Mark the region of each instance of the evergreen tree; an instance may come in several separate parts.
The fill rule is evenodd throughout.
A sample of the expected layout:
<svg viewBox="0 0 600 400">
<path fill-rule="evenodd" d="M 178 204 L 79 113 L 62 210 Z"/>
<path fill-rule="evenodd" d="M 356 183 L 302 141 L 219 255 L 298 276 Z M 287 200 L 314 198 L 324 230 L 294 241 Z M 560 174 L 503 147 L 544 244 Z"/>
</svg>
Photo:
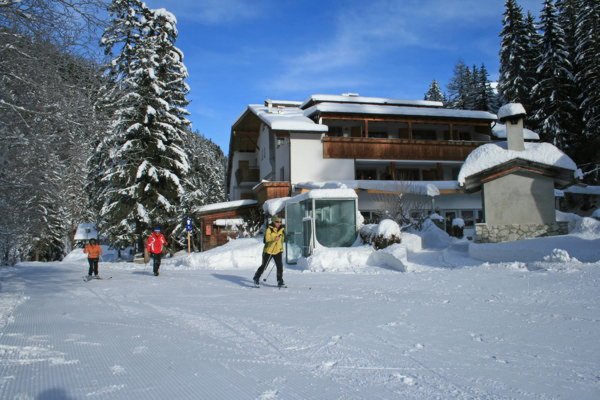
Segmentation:
<svg viewBox="0 0 600 400">
<path fill-rule="evenodd" d="M 525 62 L 526 74 L 525 72 L 526 86 L 529 90 L 533 90 L 533 88 L 538 82 L 539 77 L 537 72 L 539 63 L 541 62 L 541 37 L 538 31 L 536 22 L 531 12 L 528 12 L 525 21 L 525 31 L 527 39 L 526 41 Z M 536 103 L 532 92 L 529 92 L 529 108 L 526 108 L 527 114 L 526 123 L 530 129 L 537 130 L 536 120 L 532 117 L 537 113 Z"/>
<path fill-rule="evenodd" d="M 175 16 L 165 10 L 150 10 L 138 1 L 113 0 L 116 13 L 112 28 L 106 31 L 102 44 L 106 46 L 122 43 L 121 51 L 108 67 L 107 76 L 113 79 L 118 90 L 107 91 L 116 100 L 106 108 L 112 112 L 112 123 L 109 127 L 108 140 L 103 144 L 108 155 L 105 170 L 101 172 L 101 178 L 105 185 L 102 191 L 103 205 L 100 215 L 103 229 L 113 243 L 120 245 L 135 243 L 141 244 L 145 232 L 154 225 L 161 225 L 168 235 L 180 220 L 181 201 L 185 193 L 184 184 L 189 168 L 187 157 L 182 147 L 182 137 L 189 122 L 184 118 L 187 88 L 183 80 L 187 77 L 181 52 L 174 45 L 177 35 Z M 130 46 L 124 41 L 134 37 L 135 44 Z M 126 14 L 128 19 L 117 18 Z"/>
<path fill-rule="evenodd" d="M 431 83 L 426 93 L 425 92 L 424 100 L 435 101 L 446 103 L 446 99 L 440 87 L 438 82 L 434 79 Z"/>
<path fill-rule="evenodd" d="M 449 108 L 460 109 L 467 109 L 469 101 L 468 97 L 470 92 L 470 88 L 472 84 L 471 72 L 467 66 L 460 60 L 455 66 L 454 71 L 454 75 L 447 86 L 448 90 L 448 104 Z"/>
<path fill-rule="evenodd" d="M 516 0 L 506 0 L 501 36 L 502 40 L 500 52 L 500 73 L 498 89 L 500 94 L 506 102 L 517 102 L 523 104 L 526 111 L 530 111 L 530 94 L 531 88 L 528 76 L 527 61 L 530 44 L 526 30 L 521 7 L 516 2 Z"/>
<path fill-rule="evenodd" d="M 483 62 L 476 75 L 478 80 L 475 83 L 476 93 L 475 91 L 474 106 L 475 110 L 485 111 L 489 111 L 494 113 L 497 111 L 496 104 L 495 95 L 490 85 L 488 73 L 486 68 Z M 475 66 L 473 70 L 476 70 Z"/>
<path fill-rule="evenodd" d="M 600 146 L 600 90 L 597 90 L 600 86 L 600 46 L 600 2 L 593 0 L 582 0 L 577 18 L 576 35 L 578 42 L 576 48 L 576 60 L 578 67 L 576 79 L 581 92 L 581 106 L 583 129 L 582 142 L 577 144 L 578 149 L 576 160 L 580 162 L 595 163 L 599 162 L 598 150 Z"/>
<path fill-rule="evenodd" d="M 576 160 L 579 152 L 577 143 L 584 143 L 583 134 L 583 128 L 581 108 L 581 100 L 580 95 L 582 91 L 579 87 L 577 79 L 579 72 L 579 68 L 576 56 L 578 39 L 576 38 L 577 16 L 580 5 L 580 0 L 556 0 L 556 6 L 558 17 L 558 22 L 564 33 L 568 60 L 571 66 L 571 72 L 574 78 L 568 98 L 577 107 L 573 111 L 573 116 L 570 127 L 569 148 L 569 155 Z"/>
<path fill-rule="evenodd" d="M 533 99 L 535 99 L 535 112 L 533 116 L 542 139 L 551 142 L 565 151 L 568 146 L 568 142 L 576 105 L 570 101 L 569 94 L 572 93 L 573 77 L 564 38 L 564 33 L 558 22 L 556 9 L 552 0 L 545 0 L 541 16 L 541 26 L 543 30 L 543 35 L 541 43 L 542 56 L 537 70 L 538 82 L 533 89 Z"/>
</svg>

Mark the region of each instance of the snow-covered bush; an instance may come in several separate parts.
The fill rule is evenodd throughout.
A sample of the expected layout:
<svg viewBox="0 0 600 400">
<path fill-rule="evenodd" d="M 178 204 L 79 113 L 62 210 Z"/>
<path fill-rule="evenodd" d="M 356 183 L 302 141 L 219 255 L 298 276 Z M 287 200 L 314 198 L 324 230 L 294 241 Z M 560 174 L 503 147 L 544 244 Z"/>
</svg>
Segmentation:
<svg viewBox="0 0 600 400">
<path fill-rule="evenodd" d="M 465 223 L 463 219 L 461 218 L 454 218 L 452 221 L 452 234 L 453 236 L 458 238 L 462 238 L 464 234 L 464 229 Z"/>
<path fill-rule="evenodd" d="M 375 249 L 380 250 L 396 243 L 401 243 L 401 231 L 399 226 L 395 221 L 388 219 L 384 219 L 378 224 L 368 224 L 362 226 L 359 232 L 361 239 L 366 243 L 373 245 Z"/>
</svg>

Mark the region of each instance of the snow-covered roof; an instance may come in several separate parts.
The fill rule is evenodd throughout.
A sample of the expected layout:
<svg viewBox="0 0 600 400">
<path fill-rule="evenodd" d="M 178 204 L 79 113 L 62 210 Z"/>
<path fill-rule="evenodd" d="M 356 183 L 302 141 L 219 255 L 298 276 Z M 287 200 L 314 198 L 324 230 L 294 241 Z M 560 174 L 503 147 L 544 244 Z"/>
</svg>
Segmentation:
<svg viewBox="0 0 600 400">
<path fill-rule="evenodd" d="M 291 199 L 291 197 L 284 197 L 280 198 L 276 198 L 267 200 L 263 203 L 263 210 L 267 215 L 273 216 L 277 214 L 283 210 L 287 201 Z"/>
<path fill-rule="evenodd" d="M 501 121 L 510 117 L 525 116 L 526 112 L 522 104 L 518 103 L 509 103 L 502 106 L 498 111 L 498 119 Z"/>
<path fill-rule="evenodd" d="M 472 119 L 496 121 L 496 115 L 485 111 L 461 110 L 440 108 L 428 107 L 418 107 L 386 105 L 355 104 L 330 103 L 326 102 L 316 104 L 304 111 L 304 115 L 308 117 L 318 112 L 325 113 L 365 114 L 378 115 L 396 115 L 411 116 L 432 117 L 455 118 Z"/>
<path fill-rule="evenodd" d="M 355 191 L 351 189 L 341 188 L 330 188 L 326 189 L 313 189 L 309 191 L 293 197 L 287 201 L 292 202 L 299 202 L 310 198 L 315 199 L 356 199 L 357 195 Z"/>
<path fill-rule="evenodd" d="M 244 206 L 257 204 L 257 200 L 251 200 L 248 199 L 244 200 L 239 200 L 219 203 L 215 203 L 203 206 L 197 208 L 197 212 L 202 212 L 218 210 L 234 208 Z"/>
<path fill-rule="evenodd" d="M 506 139 L 507 137 L 506 124 L 496 123 L 492 128 L 492 135 L 500 139 Z M 540 138 L 539 134 L 535 132 L 525 128 L 523 130 L 523 136 L 525 140 L 539 140 Z"/>
<path fill-rule="evenodd" d="M 234 219 L 216 219 L 213 223 L 213 225 L 220 226 L 236 226 L 243 225 L 244 221 L 242 218 L 236 218 Z"/>
<path fill-rule="evenodd" d="M 567 169 L 575 172 L 577 167 L 574 161 L 555 146 L 549 143 L 536 143 L 526 142 L 524 151 L 507 150 L 507 142 L 497 142 L 483 145 L 472 151 L 467 158 L 462 166 L 458 177 L 458 181 L 461 186 L 464 185 L 466 178 L 470 176 L 512 160 L 517 159 L 536 162 L 545 165 Z"/>
<path fill-rule="evenodd" d="M 599 195 L 600 195 L 600 186 L 586 185 L 588 186 L 580 185 L 574 185 L 563 189 L 564 192 L 574 194 Z"/>
<path fill-rule="evenodd" d="M 264 122 L 268 126 L 273 130 L 298 131 L 321 132 L 328 132 L 328 126 L 317 124 L 308 117 L 304 115 L 303 111 L 296 107 L 284 107 L 280 108 L 272 107 L 270 112 L 269 107 L 261 105 L 250 105 L 248 108 Z"/>
<path fill-rule="evenodd" d="M 437 196 L 441 193 L 436 185 L 427 181 L 403 181 L 369 180 L 343 180 L 339 181 L 307 182 L 296 183 L 295 187 L 303 189 L 350 189 L 355 190 L 359 189 L 368 190 L 374 190 L 393 193 L 405 193 L 432 196 L 431 197 Z M 449 181 L 455 185 L 457 181 Z"/>
<path fill-rule="evenodd" d="M 351 103 L 368 104 L 391 105 L 405 106 L 422 107 L 444 107 L 442 102 L 423 100 L 403 100 L 374 97 L 367 97 L 356 95 L 336 95 L 316 94 L 311 96 L 303 102 L 300 108 L 304 109 L 318 103 L 326 102 L 339 103 Z"/>
</svg>

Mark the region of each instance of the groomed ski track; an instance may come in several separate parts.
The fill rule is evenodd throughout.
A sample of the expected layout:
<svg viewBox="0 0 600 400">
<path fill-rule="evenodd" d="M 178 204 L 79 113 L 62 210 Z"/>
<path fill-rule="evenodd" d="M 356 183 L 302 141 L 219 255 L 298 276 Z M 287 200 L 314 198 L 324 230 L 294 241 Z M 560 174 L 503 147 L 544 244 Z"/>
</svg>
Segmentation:
<svg viewBox="0 0 600 400">
<path fill-rule="evenodd" d="M 530 273 L 526 282 L 522 272 L 500 269 L 437 270 L 426 273 L 369 275 L 285 272 L 291 286 L 285 290 L 267 286 L 252 288 L 252 271 L 161 270 L 159 278 L 135 265 L 101 264 L 101 273 L 114 279 L 81 282 L 81 265 L 58 263 L 36 263 L 1 269 L 0 398 L 5 399 L 444 399 L 567 398 L 593 398 L 599 392 L 598 329 L 597 269 L 583 272 L 587 277 L 562 274 L 558 280 L 548 275 Z M 577 305 L 569 316 L 560 311 L 564 301 Z M 551 293 L 538 287 L 554 289 Z"/>
</svg>

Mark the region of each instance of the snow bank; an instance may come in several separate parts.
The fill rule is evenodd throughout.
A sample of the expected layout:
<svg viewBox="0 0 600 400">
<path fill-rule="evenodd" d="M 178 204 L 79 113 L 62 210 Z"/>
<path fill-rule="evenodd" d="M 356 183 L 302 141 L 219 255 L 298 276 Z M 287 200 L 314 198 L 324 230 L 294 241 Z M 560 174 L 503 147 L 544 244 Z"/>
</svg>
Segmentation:
<svg viewBox="0 0 600 400">
<path fill-rule="evenodd" d="M 231 240 L 226 244 L 201 253 L 195 253 L 163 260 L 163 265 L 170 267 L 184 269 L 203 269 L 214 270 L 237 269 L 255 269 L 259 267 L 262 261 L 262 255 L 263 245 L 262 238 L 244 238 Z"/>
<path fill-rule="evenodd" d="M 476 259 L 489 262 L 529 262 L 542 261 L 548 256 L 554 254 L 555 249 L 561 249 L 567 252 L 569 256 L 583 262 L 593 262 L 600 261 L 600 226 L 600 222 L 585 217 L 585 221 L 581 221 L 572 234 L 560 236 L 545 237 L 500 243 L 469 243 L 469 255 Z M 599 225 L 591 225 L 590 220 L 595 222 Z"/>
<path fill-rule="evenodd" d="M 568 232 L 572 232 L 575 227 L 582 217 L 576 214 L 572 213 L 568 213 L 557 210 L 555 210 L 556 220 L 556 221 L 561 222 L 568 222 Z"/>
<path fill-rule="evenodd" d="M 421 231 L 413 232 L 421 237 L 422 243 L 422 248 L 438 249 L 442 249 L 447 247 L 452 244 L 453 239 L 444 231 L 435 225 L 430 219 L 426 219 L 424 223 Z"/>
<path fill-rule="evenodd" d="M 322 247 L 315 249 L 313 255 L 307 258 L 303 258 L 299 260 L 298 266 L 306 270 L 313 272 L 367 273 L 378 273 L 381 268 L 390 269 L 403 272 L 407 270 L 407 253 L 406 246 L 402 244 L 394 244 L 384 249 L 377 251 L 371 246 L 363 246 L 347 248 L 328 248 Z"/>
<path fill-rule="evenodd" d="M 600 208 L 598 209 L 597 209 L 592 213 L 591 217 L 598 219 L 600 219 Z"/>
</svg>

